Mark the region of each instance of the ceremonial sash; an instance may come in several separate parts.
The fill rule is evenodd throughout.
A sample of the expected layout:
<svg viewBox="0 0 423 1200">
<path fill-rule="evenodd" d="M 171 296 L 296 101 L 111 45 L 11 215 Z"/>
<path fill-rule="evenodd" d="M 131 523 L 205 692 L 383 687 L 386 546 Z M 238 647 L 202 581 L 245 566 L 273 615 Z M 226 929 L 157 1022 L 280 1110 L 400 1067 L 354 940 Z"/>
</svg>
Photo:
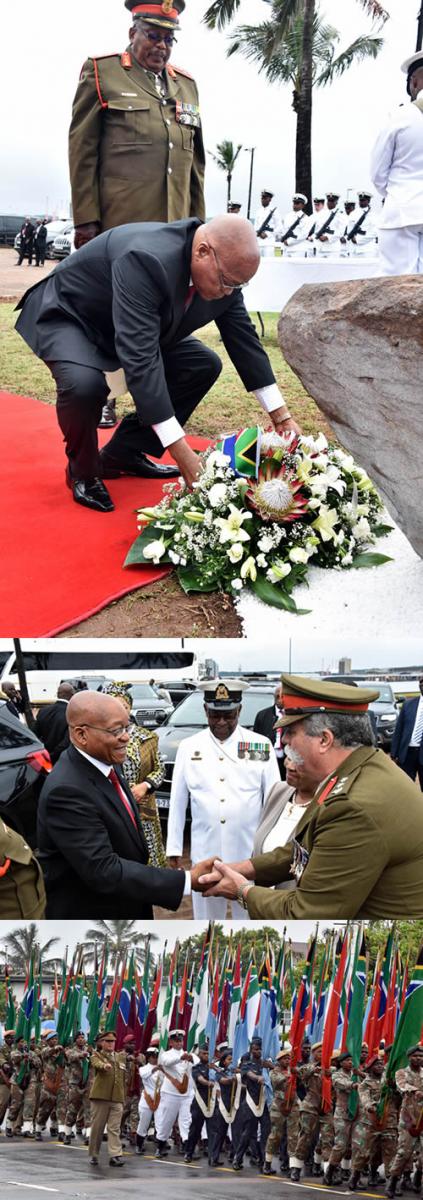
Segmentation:
<svg viewBox="0 0 423 1200">
<path fill-rule="evenodd" d="M 161 1085 L 160 1081 L 156 1081 L 155 1090 L 153 1095 L 147 1092 L 147 1091 L 144 1087 L 143 1092 L 143 1097 L 145 1101 L 151 1112 L 157 1111 L 160 1101 L 160 1089 Z"/>
<path fill-rule="evenodd" d="M 195 1099 L 205 1119 L 209 1119 L 213 1114 L 215 1107 L 217 1088 L 217 1083 L 211 1083 L 209 1091 L 209 1097 L 208 1104 L 205 1102 L 196 1086 L 194 1086 Z"/>
<path fill-rule="evenodd" d="M 247 1088 L 246 1099 L 247 1105 L 256 1117 L 260 1118 L 263 1114 L 265 1106 L 265 1093 L 263 1084 L 260 1084 L 260 1098 L 257 1104 L 254 1101 L 250 1093 Z"/>
<path fill-rule="evenodd" d="M 221 1092 L 218 1101 L 218 1107 L 221 1114 L 226 1123 L 230 1125 L 233 1121 L 239 1108 L 241 1092 L 241 1079 L 239 1075 L 236 1078 L 235 1094 L 232 1100 L 232 1090 L 231 1093 L 231 1105 L 229 1110 L 225 1107 Z"/>
<path fill-rule="evenodd" d="M 186 1094 L 188 1087 L 188 1082 L 189 1078 L 188 1073 L 184 1074 L 182 1080 L 177 1079 L 168 1073 L 165 1069 L 161 1063 L 160 1068 L 163 1073 L 179 1093 L 182 1095 Z"/>
</svg>

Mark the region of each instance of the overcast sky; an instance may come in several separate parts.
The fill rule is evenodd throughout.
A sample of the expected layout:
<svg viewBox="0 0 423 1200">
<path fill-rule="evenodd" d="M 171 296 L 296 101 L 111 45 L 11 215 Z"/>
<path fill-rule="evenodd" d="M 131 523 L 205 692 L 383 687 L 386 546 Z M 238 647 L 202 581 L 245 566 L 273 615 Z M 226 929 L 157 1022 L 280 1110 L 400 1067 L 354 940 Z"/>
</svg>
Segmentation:
<svg viewBox="0 0 423 1200">
<path fill-rule="evenodd" d="M 177 919 L 172 921 L 141 922 L 137 923 L 137 929 L 146 933 L 153 933 L 160 939 L 152 944 L 152 950 L 156 955 L 160 954 L 167 940 L 168 949 L 173 949 L 176 939 L 181 942 L 191 936 L 201 933 L 208 925 L 203 921 L 181 921 Z M 88 929 L 92 927 L 92 922 L 88 920 L 58 921 L 46 920 L 39 923 L 40 936 L 43 943 L 52 937 L 57 937 L 59 941 L 52 953 L 60 958 L 68 945 L 70 957 L 78 942 L 82 942 Z M 281 937 L 286 927 L 286 937 L 294 941 L 307 942 L 310 935 L 314 932 L 316 923 L 310 921 L 276 922 L 266 922 L 275 929 Z M 7 936 L 10 931 L 25 927 L 29 923 L 22 921 L 0 921 L 1 948 L 7 947 Z M 224 932 L 228 935 L 232 928 L 239 937 L 243 922 L 229 922 L 223 922 Z M 246 925 L 249 931 L 262 928 L 263 921 L 250 921 Z M 320 926 L 320 931 L 335 926 L 335 922 L 325 920 Z"/>
<path fill-rule="evenodd" d="M 130 18 L 121 0 L 73 0 L 68 8 L 53 0 L 40 0 L 31 10 L 7 3 L 1 5 L 0 98 L 4 116 L 0 157 L 0 213 L 69 212 L 70 196 L 67 167 L 67 135 L 72 101 L 83 59 L 124 50 Z M 289 207 L 294 181 L 295 118 L 292 110 L 290 86 L 268 85 L 253 65 L 242 58 L 225 58 L 225 35 L 209 32 L 201 23 L 208 0 L 188 0 L 172 61 L 194 74 L 199 85 L 205 144 L 211 152 L 223 138 L 257 149 L 253 209 L 257 206 L 262 186 L 273 190 L 283 210 Z M 313 191 L 358 189 L 369 185 L 369 157 L 372 143 L 390 108 L 406 99 L 404 77 L 400 71 L 401 61 L 415 51 L 418 0 L 383 0 L 391 15 L 384 32 L 385 45 L 378 59 L 354 67 L 332 87 L 315 91 L 313 135 Z M 369 22 L 357 0 L 321 0 L 321 12 L 341 33 L 340 48 L 344 49 L 356 36 L 369 31 Z M 226 209 L 226 181 L 209 156 L 207 171 L 207 215 Z M 232 196 L 246 207 L 250 156 L 242 150 L 235 171 Z M 241 17 L 245 24 L 265 20 L 269 12 L 262 0 L 242 0 Z"/>
</svg>

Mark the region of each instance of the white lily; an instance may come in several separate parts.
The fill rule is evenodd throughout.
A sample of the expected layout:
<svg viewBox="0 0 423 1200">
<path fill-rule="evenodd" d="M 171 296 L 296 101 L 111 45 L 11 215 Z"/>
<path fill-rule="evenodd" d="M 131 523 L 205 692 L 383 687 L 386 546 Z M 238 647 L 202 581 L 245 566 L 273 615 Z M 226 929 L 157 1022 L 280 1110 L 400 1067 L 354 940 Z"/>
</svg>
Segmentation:
<svg viewBox="0 0 423 1200">
<path fill-rule="evenodd" d="M 226 552 L 232 564 L 236 564 L 238 562 L 243 558 L 244 552 L 243 545 L 239 542 L 232 544 Z"/>
<path fill-rule="evenodd" d="M 336 509 L 329 509 L 326 505 L 322 505 L 320 511 L 319 517 L 312 523 L 312 527 L 320 534 L 322 541 L 326 542 L 331 540 L 335 540 L 335 534 L 334 527 L 339 521 L 339 516 Z"/>
<path fill-rule="evenodd" d="M 157 564 L 166 552 L 166 545 L 163 539 L 150 542 L 144 549 L 143 552 L 143 557 L 147 560 Z"/>
<path fill-rule="evenodd" d="M 290 574 L 292 569 L 290 563 L 285 563 L 281 560 L 275 560 L 271 567 L 267 572 L 266 576 L 269 581 L 273 583 L 277 583 L 281 581 Z"/>
<path fill-rule="evenodd" d="M 249 578 L 254 582 L 257 578 L 257 570 L 255 560 L 253 556 L 249 556 L 244 562 L 241 567 L 240 575 L 243 580 Z"/>
<path fill-rule="evenodd" d="M 292 563 L 297 564 L 304 564 L 308 562 L 309 554 L 305 548 L 301 547 L 293 547 L 289 552 L 289 558 Z"/>
<path fill-rule="evenodd" d="M 244 520 L 252 518 L 252 514 L 244 510 L 240 510 L 231 504 L 230 507 L 230 514 L 228 518 L 216 518 L 216 525 L 219 526 L 221 531 L 219 540 L 223 544 L 228 541 L 233 542 L 250 540 L 250 534 L 242 528 Z"/>
</svg>

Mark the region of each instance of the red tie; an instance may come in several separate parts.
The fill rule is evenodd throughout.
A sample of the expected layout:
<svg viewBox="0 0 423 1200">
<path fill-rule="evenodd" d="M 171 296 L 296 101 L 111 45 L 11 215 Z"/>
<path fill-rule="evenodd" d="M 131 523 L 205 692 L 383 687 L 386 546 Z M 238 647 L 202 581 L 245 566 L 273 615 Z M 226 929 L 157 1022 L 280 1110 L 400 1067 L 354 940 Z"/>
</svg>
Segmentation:
<svg viewBox="0 0 423 1200">
<path fill-rule="evenodd" d="M 195 285 L 190 285 L 185 299 L 184 306 L 184 312 L 186 312 L 190 306 L 194 296 L 195 292 Z"/>
<path fill-rule="evenodd" d="M 130 818 L 135 828 L 137 828 L 135 817 L 131 806 L 128 799 L 125 794 L 121 785 L 117 774 L 114 768 L 111 768 L 108 777 L 114 787 Z"/>
</svg>

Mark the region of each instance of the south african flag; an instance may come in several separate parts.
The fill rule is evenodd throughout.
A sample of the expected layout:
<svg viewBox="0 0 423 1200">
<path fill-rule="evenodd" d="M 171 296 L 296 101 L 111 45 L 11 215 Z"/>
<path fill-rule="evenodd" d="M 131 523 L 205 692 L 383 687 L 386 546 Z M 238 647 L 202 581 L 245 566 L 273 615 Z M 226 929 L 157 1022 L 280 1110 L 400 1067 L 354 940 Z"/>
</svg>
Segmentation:
<svg viewBox="0 0 423 1200">
<path fill-rule="evenodd" d="M 235 433 L 227 436 L 216 447 L 230 458 L 230 466 L 238 476 L 257 479 L 260 456 L 261 429 L 256 425 L 242 430 L 240 434 Z"/>
</svg>

